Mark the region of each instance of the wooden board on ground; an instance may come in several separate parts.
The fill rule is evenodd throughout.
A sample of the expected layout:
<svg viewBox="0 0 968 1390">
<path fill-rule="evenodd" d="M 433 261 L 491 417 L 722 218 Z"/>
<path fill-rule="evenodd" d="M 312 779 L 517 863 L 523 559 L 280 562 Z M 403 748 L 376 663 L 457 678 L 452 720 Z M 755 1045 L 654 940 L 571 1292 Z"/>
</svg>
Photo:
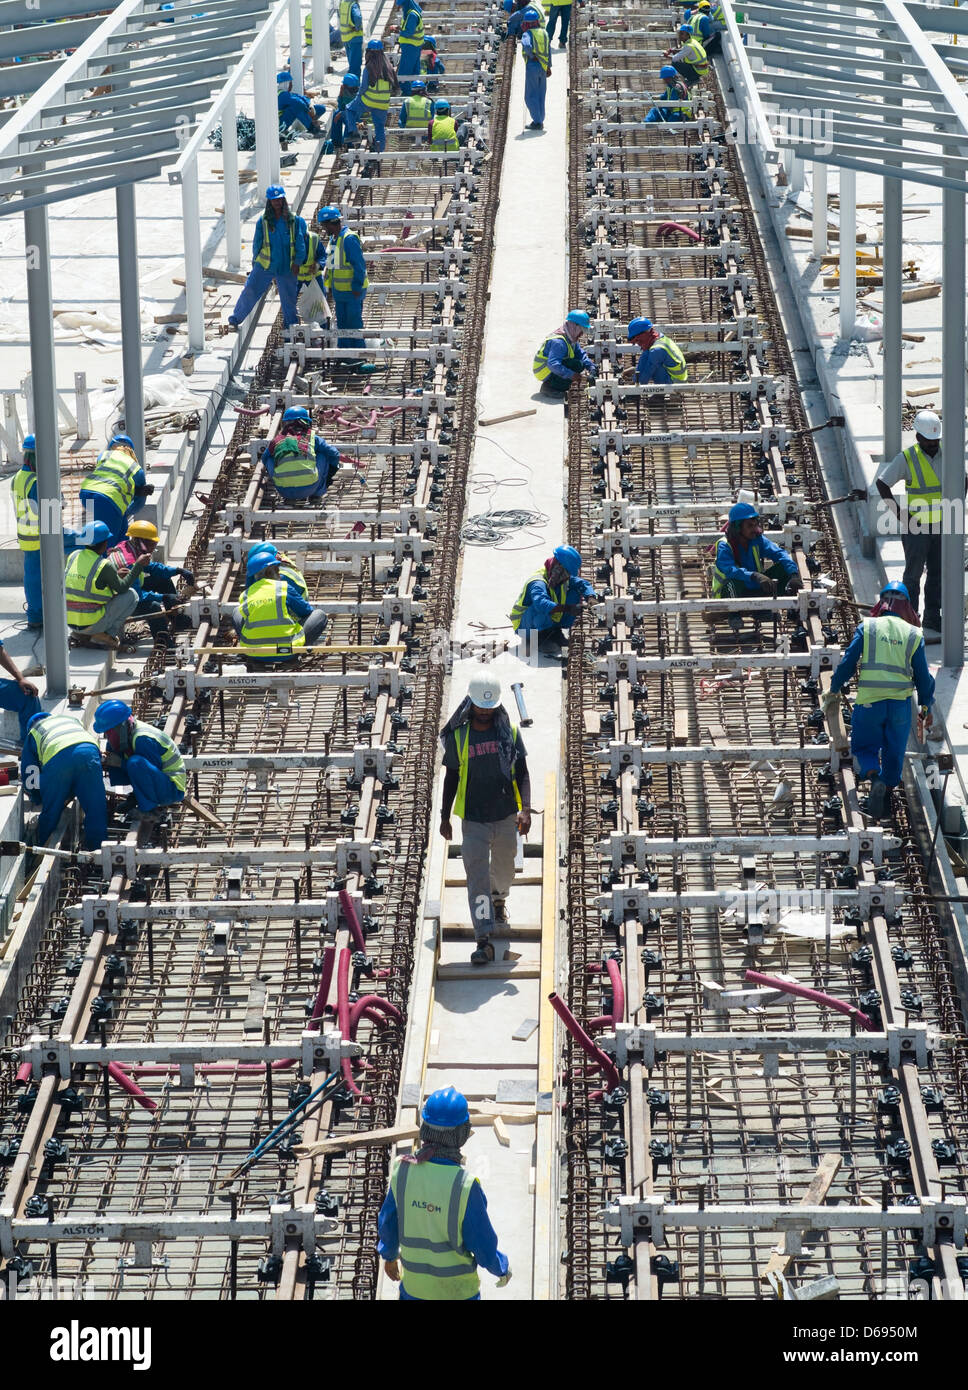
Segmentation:
<svg viewBox="0 0 968 1390">
<path fill-rule="evenodd" d="M 299 1159 L 346 1152 L 360 1148 L 380 1146 L 389 1147 L 399 1142 L 419 1138 L 419 1125 L 410 1124 L 331 1137 L 311 1145 L 298 1145 L 295 1151 Z M 533 1106 L 509 1106 L 487 1101 L 475 1103 L 471 1111 L 471 1126 L 493 1125 L 498 1119 L 504 1124 L 533 1124 L 537 1114 Z"/>
<path fill-rule="evenodd" d="M 219 281 L 224 281 L 237 284 L 244 284 L 248 278 L 245 273 L 231 271 L 217 267 L 206 266 L 202 268 L 204 275 Z"/>
<path fill-rule="evenodd" d="M 822 1204 L 843 1162 L 842 1154 L 823 1154 L 808 1188 L 797 1205 L 810 1207 Z M 760 1281 L 769 1283 L 769 1276 L 774 1273 L 785 1274 L 794 1256 L 785 1252 L 785 1234 L 780 1240 L 771 1255 L 767 1264 L 760 1273 Z"/>
<path fill-rule="evenodd" d="M 532 408 L 525 410 L 519 410 L 512 413 L 486 419 L 482 418 L 477 421 L 479 427 L 485 427 L 518 419 L 537 414 L 536 408 Z"/>
<path fill-rule="evenodd" d="M 188 808 L 199 818 L 223 832 L 228 831 L 225 823 L 203 806 L 193 797 L 186 795 L 181 804 Z"/>
</svg>

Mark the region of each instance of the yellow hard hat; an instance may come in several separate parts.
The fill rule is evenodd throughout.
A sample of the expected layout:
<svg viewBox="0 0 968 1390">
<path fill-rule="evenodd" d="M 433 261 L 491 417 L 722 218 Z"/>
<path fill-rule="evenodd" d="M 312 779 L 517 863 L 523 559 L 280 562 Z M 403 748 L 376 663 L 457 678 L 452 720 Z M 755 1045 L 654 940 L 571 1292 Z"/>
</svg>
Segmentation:
<svg viewBox="0 0 968 1390">
<path fill-rule="evenodd" d="M 154 524 L 143 520 L 131 522 L 127 529 L 127 537 L 150 541 L 157 546 L 160 539 L 158 531 Z"/>
</svg>

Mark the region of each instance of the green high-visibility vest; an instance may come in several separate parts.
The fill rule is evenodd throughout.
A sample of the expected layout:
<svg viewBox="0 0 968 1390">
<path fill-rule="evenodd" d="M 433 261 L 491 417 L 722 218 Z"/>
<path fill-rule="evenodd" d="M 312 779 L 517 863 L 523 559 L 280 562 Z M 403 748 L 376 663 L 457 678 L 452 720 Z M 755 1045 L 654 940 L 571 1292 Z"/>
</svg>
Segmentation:
<svg viewBox="0 0 968 1390">
<path fill-rule="evenodd" d="M 302 597 L 308 601 L 308 586 L 304 576 L 290 560 L 280 554 L 279 558 L 280 564 L 279 573 L 281 579 L 290 583 L 298 590 Z"/>
<path fill-rule="evenodd" d="M 355 23 L 352 17 L 353 0 L 340 0 L 339 11 L 339 20 L 341 40 L 345 44 L 356 38 L 361 38 L 363 34 L 363 28 Z"/>
<path fill-rule="evenodd" d="M 540 582 L 545 585 L 548 595 L 554 602 L 556 607 L 564 607 L 570 580 L 556 590 L 548 583 L 546 570 L 542 567 L 528 578 L 521 592 L 510 613 L 511 624 L 514 631 L 518 631 L 527 604 L 526 597 L 529 586 L 534 582 Z"/>
<path fill-rule="evenodd" d="M 114 595 L 114 591 L 101 585 L 98 580 L 105 568 L 113 569 L 112 561 L 106 556 L 99 555 L 92 547 L 72 552 L 68 560 L 65 573 L 65 593 L 67 621 L 72 628 L 84 628 L 94 624 L 103 617 L 108 603 Z"/>
<path fill-rule="evenodd" d="M 140 466 L 133 461 L 128 453 L 117 450 L 110 450 L 102 454 L 97 460 L 93 471 L 82 484 L 81 491 L 87 493 L 95 493 L 106 496 L 123 514 L 133 502 L 136 488 L 135 479 Z"/>
<path fill-rule="evenodd" d="M 391 89 L 389 81 L 384 78 L 378 78 L 375 84 L 371 84 L 361 95 L 362 104 L 371 109 L 385 112 L 389 110 Z"/>
<path fill-rule="evenodd" d="M 654 345 L 662 348 L 667 356 L 667 369 L 672 382 L 680 383 L 687 380 L 687 368 L 685 356 L 676 343 L 663 334 Z"/>
<path fill-rule="evenodd" d="M 922 526 L 941 523 L 943 513 L 941 480 L 934 464 L 941 465 L 941 455 L 940 450 L 933 460 L 915 444 L 904 450 L 904 457 L 908 465 L 907 495 L 909 513 Z"/>
<path fill-rule="evenodd" d="M 912 659 L 924 639 L 921 631 L 893 614 L 885 614 L 862 621 L 863 647 L 859 670 L 856 699 L 858 705 L 868 705 L 880 700 L 905 700 L 911 696 L 913 689 Z"/>
<path fill-rule="evenodd" d="M 345 251 L 345 241 L 347 237 L 356 238 L 356 234 L 344 226 L 336 236 L 330 239 L 324 276 L 324 286 L 327 291 L 333 293 L 352 293 L 354 269 Z M 369 286 L 368 275 L 364 274 L 363 291 Z"/>
<path fill-rule="evenodd" d="M 297 280 L 301 283 L 308 283 L 316 277 L 321 268 L 319 261 L 319 246 L 321 239 L 317 232 L 309 231 L 307 235 L 307 258 L 297 269 Z"/>
<path fill-rule="evenodd" d="M 28 497 L 28 491 L 36 482 L 36 474 L 32 469 L 21 468 L 13 477 L 11 486 L 17 520 L 17 537 L 20 548 L 24 551 L 34 551 L 39 549 L 40 528 L 39 523 L 39 510 L 37 501 Z"/>
<path fill-rule="evenodd" d="M 318 476 L 315 458 L 302 453 L 302 449 L 312 449 L 312 439 L 305 446 L 296 440 L 300 453 L 294 453 L 286 449 L 280 455 L 274 454 L 274 463 L 273 480 L 275 486 L 280 489 L 305 487 L 318 482 Z"/>
<path fill-rule="evenodd" d="M 416 7 L 418 15 L 418 24 L 412 35 L 405 35 L 401 32 L 399 39 L 400 46 L 406 45 L 418 47 L 422 45 L 425 34 L 425 29 L 422 17 L 422 12 L 418 7 L 412 6 L 405 17 L 404 24 L 409 19 L 409 15 Z"/>
<path fill-rule="evenodd" d="M 263 240 L 259 253 L 255 259 L 257 264 L 268 271 L 271 260 L 270 229 L 267 217 L 264 213 L 262 218 L 263 234 Z M 295 218 L 291 213 L 286 216 L 289 235 L 289 261 L 291 267 L 295 251 Z"/>
<path fill-rule="evenodd" d="M 581 363 L 574 346 L 564 334 L 556 333 L 549 336 L 537 351 L 533 360 L 533 371 L 538 380 L 544 380 L 552 373 L 548 361 L 548 349 L 552 341 L 559 340 L 565 343 L 568 355 L 563 365 L 567 366 L 571 370 L 580 370 Z"/>
<path fill-rule="evenodd" d="M 458 787 L 453 807 L 454 814 L 463 819 L 465 809 L 469 759 L 468 752 L 470 726 L 468 722 L 456 729 L 454 733 L 459 765 L 459 776 Z M 517 726 L 511 726 L 512 743 L 512 767 L 511 784 L 517 808 L 520 810 L 522 804 L 517 782 L 513 773 L 513 764 L 514 758 L 513 749 L 516 742 Z"/>
<path fill-rule="evenodd" d="M 405 128 L 416 128 L 428 126 L 433 114 L 433 109 L 431 99 L 419 96 L 408 96 L 405 106 L 406 121 Z"/>
<path fill-rule="evenodd" d="M 546 29 L 537 26 L 527 31 L 530 35 L 532 41 L 533 49 L 529 52 L 522 47 L 522 53 L 525 61 L 537 60 L 546 75 L 550 69 L 550 40 Z"/>
<path fill-rule="evenodd" d="M 477 1179 L 459 1165 L 408 1162 L 398 1159 L 392 1171 L 390 1184 L 397 1210 L 400 1259 L 403 1266 L 403 1282 L 407 1293 L 415 1299 L 430 1301 L 452 1301 L 472 1299 L 481 1291 L 475 1259 L 462 1245 L 461 1231 L 470 1193 Z"/>
<path fill-rule="evenodd" d="M 239 640 L 240 647 L 254 649 L 255 656 L 288 655 L 293 648 L 306 646 L 301 622 L 289 614 L 287 604 L 288 587 L 285 581 L 268 578 L 260 579 L 246 591 L 240 603 L 241 628 Z"/>
<path fill-rule="evenodd" d="M 161 769 L 172 781 L 177 791 L 184 795 L 186 787 L 186 774 L 184 760 L 177 746 L 167 733 L 141 721 L 135 719 L 132 737 L 132 748 L 137 739 L 144 738 L 158 745 L 162 751 L 162 760 Z"/>
<path fill-rule="evenodd" d="M 691 107 L 682 105 L 674 105 L 663 109 L 669 110 L 673 113 L 678 115 L 684 120 L 692 120 L 693 116 Z M 672 103 L 676 103 L 682 101 L 682 92 L 676 87 L 672 87 L 666 86 L 663 96 L 664 100 Z"/>
<path fill-rule="evenodd" d="M 712 569 L 712 590 L 713 596 L 718 597 L 722 595 L 725 586 L 729 581 L 714 561 Z M 761 547 L 756 540 L 750 546 L 756 572 L 762 572 L 764 568 L 762 561 Z"/>
<path fill-rule="evenodd" d="M 430 148 L 438 150 L 459 150 L 459 145 L 456 132 L 455 122 L 452 117 L 446 116 L 435 116 L 431 130 L 431 141 Z"/>
<path fill-rule="evenodd" d="M 41 769 L 57 754 L 70 747 L 85 744 L 90 744 L 97 748 L 95 737 L 73 716 L 52 714 L 36 725 L 31 731 L 37 749 L 38 761 Z"/>
<path fill-rule="evenodd" d="M 710 15 L 714 22 L 721 25 L 725 28 L 726 24 L 726 20 L 725 13 L 719 0 L 715 0 L 715 3 L 711 5 Z M 737 12 L 736 16 L 737 22 L 744 22 L 744 17 L 741 12 Z"/>
<path fill-rule="evenodd" d="M 686 56 L 684 61 L 689 63 L 695 70 L 698 76 L 703 77 L 708 73 L 709 65 L 706 50 L 697 37 L 691 36 L 683 46 L 686 51 Z"/>
</svg>

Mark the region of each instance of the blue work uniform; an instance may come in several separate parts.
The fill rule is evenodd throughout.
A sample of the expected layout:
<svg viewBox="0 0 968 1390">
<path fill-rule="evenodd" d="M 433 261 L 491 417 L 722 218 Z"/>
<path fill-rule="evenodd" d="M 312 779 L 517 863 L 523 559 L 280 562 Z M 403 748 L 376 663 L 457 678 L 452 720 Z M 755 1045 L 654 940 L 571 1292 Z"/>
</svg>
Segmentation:
<svg viewBox="0 0 968 1390">
<path fill-rule="evenodd" d="M 530 30 L 524 33 L 521 39 L 521 48 L 526 57 L 525 82 L 525 103 L 533 122 L 544 124 L 547 86 L 547 74 L 535 50 L 534 31 Z M 550 61 L 550 43 L 546 31 L 542 31 L 549 46 L 549 63 Z"/>
<path fill-rule="evenodd" d="M 232 319 L 238 325 L 244 320 L 268 290 L 274 279 L 278 290 L 285 326 L 290 326 L 300 321 L 296 304 L 299 288 L 294 265 L 300 265 L 305 261 L 307 253 L 306 224 L 303 218 L 293 216 L 294 222 L 291 251 L 289 227 L 286 217 L 276 219 L 269 232 L 270 261 L 267 269 L 258 263 L 258 258 L 263 249 L 265 216 L 260 216 L 256 226 L 253 245 L 253 265 L 233 312 Z"/>
<path fill-rule="evenodd" d="M 107 834 L 107 811 L 100 750 L 94 740 L 75 743 L 57 753 L 41 768 L 35 735 L 43 728 L 44 720 L 26 735 L 21 760 L 21 782 L 32 805 L 41 805 L 41 814 L 36 830 L 35 843 L 44 845 L 53 832 L 67 803 L 76 797 L 84 814 L 84 839 L 87 850 L 99 850 Z"/>
<path fill-rule="evenodd" d="M 359 121 L 368 117 L 373 121 L 374 133 L 374 145 L 377 152 L 386 151 L 386 127 L 387 111 L 367 104 L 363 101 L 364 94 L 368 92 L 372 85 L 368 72 L 364 68 L 358 93 L 354 100 L 346 105 L 344 114 L 345 128 L 349 135 L 355 134 Z"/>
<path fill-rule="evenodd" d="M 354 2 L 350 7 L 349 11 L 353 27 L 360 32 L 357 37 L 343 39 L 345 46 L 347 65 L 347 71 L 359 77 L 361 73 L 363 56 L 363 45 L 362 20 L 359 4 Z M 341 12 L 344 7 L 340 5 Z"/>
<path fill-rule="evenodd" d="M 138 467 L 134 474 L 135 496 L 123 512 L 108 496 L 101 492 L 90 492 L 82 487 L 78 495 L 80 504 L 84 512 L 85 523 L 100 521 L 108 527 L 111 533 L 110 544 L 115 545 L 123 538 L 130 520 L 146 505 L 147 497 L 143 492 L 139 494 L 138 489 L 144 489 L 147 481 L 143 468 Z M 75 546 L 67 544 L 68 537 L 65 532 L 65 552 L 69 553 Z"/>
<path fill-rule="evenodd" d="M 693 116 L 691 107 L 684 107 L 681 103 L 688 99 L 688 89 L 683 82 L 681 88 L 667 84 L 662 95 L 662 100 L 672 104 L 652 107 L 645 118 L 643 123 L 672 123 L 692 120 Z"/>
<path fill-rule="evenodd" d="M 499 1279 L 509 1271 L 508 1258 L 499 1251 L 497 1237 L 487 1213 L 487 1202 L 479 1182 L 475 1182 L 472 1186 L 460 1232 L 463 1249 L 473 1257 L 477 1264 Z M 389 1188 L 379 1214 L 377 1254 L 386 1261 L 397 1260 L 400 1252 L 398 1213 L 392 1188 Z M 400 1299 L 407 1301 L 426 1301 L 413 1298 L 405 1289 L 405 1274 L 400 1286 Z M 436 1156 L 428 1161 L 435 1164 L 459 1166 L 452 1160 Z M 465 1301 L 480 1301 L 480 1293 Z"/>
<path fill-rule="evenodd" d="M 523 609 L 517 629 L 519 633 L 534 631 L 542 632 L 554 629 L 569 629 L 576 622 L 578 614 L 562 613 L 558 620 L 551 615 L 559 609 L 568 606 L 580 607 L 582 600 L 594 597 L 595 589 L 588 581 L 578 577 L 570 579 L 563 604 L 558 603 L 552 595 L 547 582 L 536 578 L 530 581 L 525 588 Z"/>
<path fill-rule="evenodd" d="M 405 0 L 405 17 L 401 24 L 399 33 L 398 76 L 401 86 L 401 92 L 405 95 L 411 91 L 410 81 L 406 80 L 418 76 L 420 71 L 421 42 L 424 34 L 422 11 L 416 0 Z"/>
<path fill-rule="evenodd" d="M 588 356 L 579 343 L 566 343 L 562 337 L 555 336 L 549 340 L 546 353 L 548 366 L 552 374 L 567 382 L 571 381 L 578 372 L 586 372 L 592 380 L 595 376 L 595 364 Z"/>
<path fill-rule="evenodd" d="M 299 93 L 282 90 L 278 92 L 277 102 L 281 122 L 286 128 L 298 122 L 308 131 L 313 129 L 314 119 L 324 114 L 325 105 L 310 103 L 308 99 Z"/>
<path fill-rule="evenodd" d="M 11 487 L 17 519 L 18 542 L 23 558 L 27 623 L 33 626 L 42 626 L 43 620 L 40 547 L 39 507 L 36 471 L 25 463 L 11 481 Z M 65 545 L 68 540 L 65 532 Z"/>
<path fill-rule="evenodd" d="M 333 112 L 329 133 L 329 140 L 332 144 L 334 150 L 342 147 L 344 128 L 344 113 L 347 106 L 355 99 L 357 89 L 348 89 L 342 86 L 337 95 L 336 107 Z M 327 148 L 326 153 L 332 152 Z"/>
<path fill-rule="evenodd" d="M 439 89 L 439 83 L 433 80 L 436 76 L 444 75 L 447 69 L 434 49 L 425 49 L 421 52 L 420 61 L 420 73 L 427 79 L 426 84 L 428 93 L 436 93 Z"/>
<path fill-rule="evenodd" d="M 363 330 L 363 311 L 366 295 L 367 268 L 358 235 L 346 228 L 339 234 L 342 238 L 343 253 L 353 271 L 350 292 L 331 290 L 339 334 L 337 341 L 337 347 L 362 348 L 365 344 L 361 333 L 350 330 Z M 339 237 L 330 238 L 327 254 L 335 254 L 335 244 Z"/>
<path fill-rule="evenodd" d="M 695 23 L 698 30 L 697 36 L 705 49 L 708 55 L 720 51 L 721 41 L 722 28 L 709 14 L 694 15 L 692 11 L 688 9 L 683 14 L 683 22 Z"/>
<path fill-rule="evenodd" d="M 900 784 L 903 768 L 904 756 L 912 726 L 911 701 L 909 697 L 878 700 L 868 704 L 854 703 L 851 719 L 851 753 L 857 760 L 860 777 L 874 776 L 890 788 Z M 837 693 L 854 674 L 863 654 L 865 626 L 862 622 L 857 628 L 831 680 L 831 691 Z M 923 639 L 918 643 L 911 660 L 911 675 L 921 707 L 930 708 L 934 700 L 935 682 L 928 669 Z M 921 630 L 912 628 L 919 636 Z"/>
<path fill-rule="evenodd" d="M 558 21 L 560 20 L 560 26 L 559 40 L 561 47 L 566 47 L 572 9 L 572 0 L 550 0 L 547 23 L 546 28 L 549 36 L 549 40 L 553 39 Z"/>
<path fill-rule="evenodd" d="M 185 792 L 162 767 L 166 749 L 162 743 L 142 732 L 136 722 L 134 733 L 130 741 L 130 754 L 125 748 L 121 767 L 109 767 L 109 780 L 112 785 L 131 785 L 139 808 L 142 812 L 150 812 L 165 806 L 177 804 L 184 800 Z M 181 776 L 185 775 L 182 767 Z"/>
<path fill-rule="evenodd" d="M 744 594 L 762 596 L 762 590 L 755 577 L 757 573 L 763 573 L 778 565 L 787 577 L 796 577 L 799 572 L 795 561 L 789 553 L 763 535 L 746 544 L 737 538 L 735 545 L 736 554 L 726 537 L 718 542 L 715 560 L 715 567 L 722 577 L 723 584 L 738 591 L 737 596 Z"/>
<path fill-rule="evenodd" d="M 287 500 L 301 500 L 323 496 L 339 466 L 339 449 L 327 443 L 318 434 L 314 438 L 314 452 L 317 470 L 317 483 L 299 487 L 276 487 L 282 497 Z M 262 452 L 261 460 L 270 478 L 274 480 L 275 464 L 271 443 Z"/>
<path fill-rule="evenodd" d="M 41 712 L 41 704 L 38 696 L 26 694 L 14 679 L 0 678 L 0 709 L 17 713 L 19 721 L 19 736 L 22 744 L 27 738 L 27 725 L 34 714 Z M 0 639 L 0 650 L 4 644 Z"/>
<path fill-rule="evenodd" d="M 671 355 L 661 341 L 641 352 L 636 365 L 636 382 L 641 385 L 656 384 L 677 384 L 677 380 L 670 372 L 670 366 L 678 367 L 678 359 Z"/>
</svg>

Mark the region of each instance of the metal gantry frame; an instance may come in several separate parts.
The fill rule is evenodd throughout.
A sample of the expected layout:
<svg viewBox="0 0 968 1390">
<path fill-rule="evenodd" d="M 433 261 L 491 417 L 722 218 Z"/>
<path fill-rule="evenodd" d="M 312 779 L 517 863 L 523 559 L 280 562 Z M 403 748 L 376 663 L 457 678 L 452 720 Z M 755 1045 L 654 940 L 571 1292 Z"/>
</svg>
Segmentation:
<svg viewBox="0 0 968 1390">
<path fill-rule="evenodd" d="M 828 7 L 812 0 L 777 0 L 776 4 L 744 3 L 746 50 L 729 3 L 725 3 L 730 42 L 725 57 L 741 107 L 734 133 L 750 151 L 764 188 L 773 191 L 777 155 L 781 150 L 791 188 L 803 188 L 805 159 L 813 163 L 813 252 L 821 256 L 827 249 L 827 165 L 840 169 L 840 336 L 850 338 L 856 314 L 856 174 L 861 171 L 882 177 L 884 214 L 883 455 L 892 458 L 901 448 L 902 197 L 904 180 L 941 189 L 943 203 L 942 376 L 944 533 L 942 539 L 943 664 L 948 668 L 964 665 L 964 527 L 966 319 L 965 288 L 965 197 L 968 192 L 968 101 L 957 79 L 968 75 L 964 48 L 936 42 L 937 34 L 968 34 L 968 15 L 963 10 L 889 0 L 844 0 L 833 18 Z M 770 131 L 777 118 L 789 128 L 783 134 Z"/>
</svg>

